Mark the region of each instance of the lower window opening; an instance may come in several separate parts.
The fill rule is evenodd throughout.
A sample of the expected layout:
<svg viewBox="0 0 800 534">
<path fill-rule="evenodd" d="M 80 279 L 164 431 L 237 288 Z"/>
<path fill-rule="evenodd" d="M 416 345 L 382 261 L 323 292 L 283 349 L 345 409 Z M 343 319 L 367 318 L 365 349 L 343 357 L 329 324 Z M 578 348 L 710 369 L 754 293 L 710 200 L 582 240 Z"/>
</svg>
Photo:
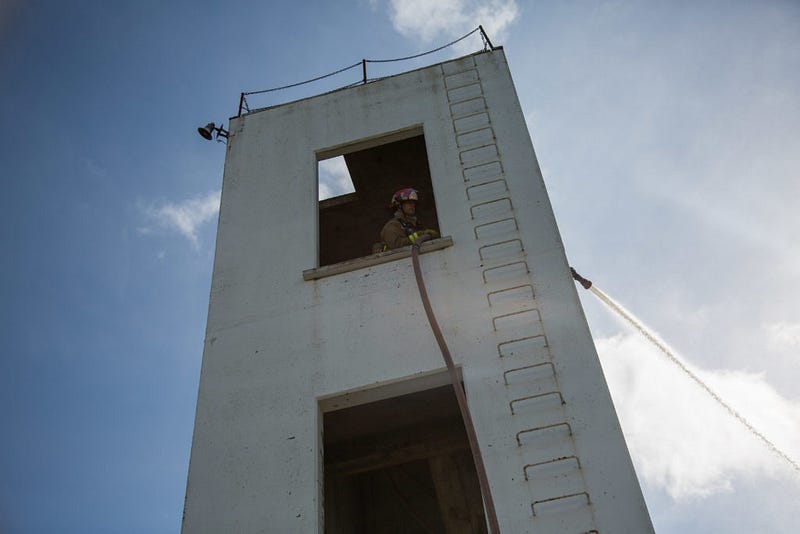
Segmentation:
<svg viewBox="0 0 800 534">
<path fill-rule="evenodd" d="M 462 418 L 451 385 L 410 394 L 330 412 L 324 414 L 325 486 L 324 490 L 325 534 L 466 533 L 487 533 L 479 483 Z"/>
</svg>

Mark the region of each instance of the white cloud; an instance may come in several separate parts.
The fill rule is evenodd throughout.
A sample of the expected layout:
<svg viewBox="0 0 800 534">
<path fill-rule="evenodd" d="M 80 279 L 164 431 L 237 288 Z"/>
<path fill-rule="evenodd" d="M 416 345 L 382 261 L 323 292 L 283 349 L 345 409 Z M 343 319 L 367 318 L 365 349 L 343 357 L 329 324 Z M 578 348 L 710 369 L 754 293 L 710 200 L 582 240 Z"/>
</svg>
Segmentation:
<svg viewBox="0 0 800 534">
<path fill-rule="evenodd" d="M 390 0 L 390 14 L 393 26 L 401 34 L 409 38 L 418 39 L 426 43 L 441 40 L 443 36 L 452 38 L 462 35 L 481 24 L 494 44 L 500 44 L 506 36 L 506 30 L 519 17 L 519 10 L 515 0 L 491 0 L 487 1 L 467 0 L 442 0 L 434 2 L 427 0 Z"/>
<path fill-rule="evenodd" d="M 348 193 L 354 192 L 354 187 L 343 156 L 337 157 L 325 160 L 319 162 L 319 200 L 323 200 L 329 198 L 342 195 Z"/>
<path fill-rule="evenodd" d="M 800 349 L 800 323 L 792 323 L 784 321 L 764 325 L 767 342 L 771 348 L 778 350 L 789 350 Z"/>
<path fill-rule="evenodd" d="M 765 443 L 732 416 L 684 373 L 638 334 L 622 334 L 597 340 L 596 344 L 627 441 L 639 473 L 645 483 L 660 487 L 676 500 L 706 496 L 734 490 L 734 480 L 741 476 L 793 477 L 797 474 L 789 463 L 770 450 Z M 694 373 L 772 443 L 796 462 L 800 455 L 800 403 L 781 397 L 762 375 L 730 370 L 711 371 L 692 369 Z"/>
<path fill-rule="evenodd" d="M 150 206 L 145 209 L 146 216 L 160 226 L 169 230 L 176 231 L 185 237 L 197 248 L 198 240 L 197 232 L 200 226 L 214 219 L 219 211 L 221 191 L 214 191 L 203 196 L 199 196 L 174 203 L 168 203 L 158 206 Z M 139 228 L 140 234 L 147 234 L 152 232 L 152 228 L 148 227 Z"/>
</svg>

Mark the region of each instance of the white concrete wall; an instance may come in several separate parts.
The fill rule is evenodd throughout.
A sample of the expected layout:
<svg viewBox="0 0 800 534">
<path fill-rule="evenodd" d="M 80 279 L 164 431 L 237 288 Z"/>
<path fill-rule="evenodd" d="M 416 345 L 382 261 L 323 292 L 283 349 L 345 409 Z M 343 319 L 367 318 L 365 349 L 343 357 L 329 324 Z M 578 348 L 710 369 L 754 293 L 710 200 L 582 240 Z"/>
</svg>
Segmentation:
<svg viewBox="0 0 800 534">
<path fill-rule="evenodd" d="M 421 256 L 431 302 L 456 360 L 461 364 L 469 402 L 483 451 L 503 532 L 650 532 L 652 528 L 572 280 L 536 159 L 502 50 L 430 67 L 361 86 L 257 112 L 231 121 L 209 314 L 185 507 L 183 532 L 322 532 L 322 459 L 320 398 L 433 372 L 444 367 L 419 299 L 410 258 L 313 281 L 303 281 L 302 272 L 316 265 L 317 203 L 316 152 L 421 124 L 424 130 L 440 226 L 454 241 L 453 247 Z M 565 398 L 563 407 L 554 396 L 514 402 L 513 416 L 508 402 L 557 389 Z M 526 481 L 524 465 L 565 456 L 576 458 L 529 469 Z M 516 345 L 509 340 L 536 335 L 520 350 L 500 356 Z M 577 497 L 539 504 L 532 514 L 532 502 L 579 492 Z M 569 423 L 536 433 L 523 430 L 559 423 Z"/>
</svg>

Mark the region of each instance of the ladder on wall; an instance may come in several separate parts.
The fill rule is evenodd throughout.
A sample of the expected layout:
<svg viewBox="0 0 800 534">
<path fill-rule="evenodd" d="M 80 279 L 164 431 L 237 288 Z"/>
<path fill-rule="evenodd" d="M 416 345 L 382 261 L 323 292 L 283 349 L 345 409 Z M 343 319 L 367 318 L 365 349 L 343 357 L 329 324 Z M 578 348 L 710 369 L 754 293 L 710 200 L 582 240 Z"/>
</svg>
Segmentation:
<svg viewBox="0 0 800 534">
<path fill-rule="evenodd" d="M 553 359 L 544 330 L 525 251 L 478 69 L 473 55 L 460 60 L 443 64 L 442 71 L 472 225 L 476 260 L 480 262 L 487 303 L 491 313 L 491 327 L 499 338 L 494 356 L 498 362 L 507 405 L 500 408 L 512 418 L 516 434 L 507 437 L 505 445 L 520 461 L 514 481 L 528 492 L 530 504 L 529 513 L 532 532 L 558 532 L 597 533 L 591 498 L 587 489 L 571 426 L 565 412 L 565 400 L 559 386 L 557 361 Z M 495 502 L 499 512 L 503 510 L 502 502 Z"/>
</svg>

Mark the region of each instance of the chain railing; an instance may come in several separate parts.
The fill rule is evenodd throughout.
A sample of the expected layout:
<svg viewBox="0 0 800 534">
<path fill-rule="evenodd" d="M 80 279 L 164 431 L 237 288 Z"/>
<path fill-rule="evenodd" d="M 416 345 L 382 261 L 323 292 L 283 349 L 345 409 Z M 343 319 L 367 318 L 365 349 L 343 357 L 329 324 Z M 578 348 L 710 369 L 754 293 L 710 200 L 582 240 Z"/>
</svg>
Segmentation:
<svg viewBox="0 0 800 534">
<path fill-rule="evenodd" d="M 247 101 L 248 96 L 258 95 L 276 92 L 293 88 L 325 79 L 362 66 L 362 77 L 359 81 L 334 88 L 336 90 L 369 83 L 383 78 L 384 77 L 368 78 L 368 64 L 378 64 L 413 60 L 437 52 L 454 45 L 479 31 L 483 44 L 484 51 L 495 49 L 483 27 L 480 25 L 463 36 L 444 45 L 428 51 L 410 56 L 388 59 L 364 59 L 335 71 L 300 82 L 262 90 L 241 92 L 237 116 L 252 112 Z"/>
</svg>

